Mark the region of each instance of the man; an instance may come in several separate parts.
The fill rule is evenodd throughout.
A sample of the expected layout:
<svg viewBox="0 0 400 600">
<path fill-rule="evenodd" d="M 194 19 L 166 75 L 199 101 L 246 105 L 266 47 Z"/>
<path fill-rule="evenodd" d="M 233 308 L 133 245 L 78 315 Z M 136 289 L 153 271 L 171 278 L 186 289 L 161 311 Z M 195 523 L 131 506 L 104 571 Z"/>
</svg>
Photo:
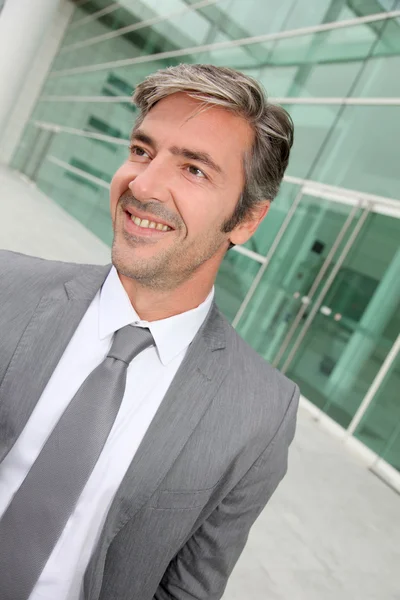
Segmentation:
<svg viewBox="0 0 400 600">
<path fill-rule="evenodd" d="M 0 464 L 0 597 L 4 600 L 177 600 L 221 598 L 229 576 L 247 540 L 249 530 L 286 472 L 288 448 L 294 435 L 299 390 L 244 343 L 217 310 L 213 298 L 213 285 L 220 263 L 230 246 L 247 242 L 265 216 L 282 180 L 292 142 L 292 121 L 283 109 L 268 104 L 258 83 L 237 71 L 205 65 L 181 65 L 152 74 L 137 88 L 133 99 L 141 111 L 132 134 L 129 156 L 112 180 L 110 198 L 114 233 L 112 264 L 104 267 L 47 261 L 15 253 L 1 252 Z"/>
</svg>

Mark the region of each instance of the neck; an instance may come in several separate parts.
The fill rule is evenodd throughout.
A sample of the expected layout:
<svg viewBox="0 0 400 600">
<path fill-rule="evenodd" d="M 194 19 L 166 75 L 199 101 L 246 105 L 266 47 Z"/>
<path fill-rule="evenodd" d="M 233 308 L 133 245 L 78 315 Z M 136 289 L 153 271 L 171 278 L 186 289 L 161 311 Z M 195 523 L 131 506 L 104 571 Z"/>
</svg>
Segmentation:
<svg viewBox="0 0 400 600">
<path fill-rule="evenodd" d="M 167 318 L 193 309 L 199 306 L 206 299 L 212 288 L 214 280 L 198 281 L 190 280 L 185 282 L 177 288 L 170 290 L 162 290 L 146 287 L 134 280 L 120 273 L 118 273 L 121 282 L 130 299 L 131 303 L 141 320 L 150 322 Z"/>
</svg>

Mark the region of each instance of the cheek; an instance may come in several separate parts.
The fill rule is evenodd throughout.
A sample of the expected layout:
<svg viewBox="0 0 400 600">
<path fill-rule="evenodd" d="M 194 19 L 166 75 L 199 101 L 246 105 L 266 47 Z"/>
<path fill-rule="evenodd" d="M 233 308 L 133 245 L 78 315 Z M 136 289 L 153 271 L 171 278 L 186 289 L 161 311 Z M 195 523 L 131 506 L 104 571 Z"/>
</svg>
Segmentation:
<svg viewBox="0 0 400 600">
<path fill-rule="evenodd" d="M 207 190 L 201 193 L 195 194 L 193 192 L 183 196 L 188 202 L 181 203 L 178 207 L 183 218 L 188 228 L 190 233 L 199 234 L 214 230 L 219 228 L 220 224 L 224 221 L 226 208 L 224 206 L 224 198 Z"/>
</svg>

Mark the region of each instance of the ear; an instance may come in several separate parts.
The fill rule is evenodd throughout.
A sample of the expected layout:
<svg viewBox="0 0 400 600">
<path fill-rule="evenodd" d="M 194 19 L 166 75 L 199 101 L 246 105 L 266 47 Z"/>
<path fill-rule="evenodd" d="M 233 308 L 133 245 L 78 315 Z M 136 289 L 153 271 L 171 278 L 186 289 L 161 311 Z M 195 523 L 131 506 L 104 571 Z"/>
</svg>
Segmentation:
<svg viewBox="0 0 400 600">
<path fill-rule="evenodd" d="M 271 202 L 268 200 L 258 203 L 249 216 L 232 230 L 229 235 L 229 241 L 235 245 L 239 245 L 243 244 L 250 239 L 257 229 L 258 227 L 265 217 L 269 209 Z"/>
</svg>

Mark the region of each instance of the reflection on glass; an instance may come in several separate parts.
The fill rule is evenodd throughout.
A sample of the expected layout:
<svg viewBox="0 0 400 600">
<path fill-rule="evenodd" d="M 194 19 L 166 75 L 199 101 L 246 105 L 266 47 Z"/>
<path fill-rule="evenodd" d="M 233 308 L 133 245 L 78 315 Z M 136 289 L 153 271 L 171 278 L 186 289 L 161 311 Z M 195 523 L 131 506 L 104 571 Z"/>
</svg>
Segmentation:
<svg viewBox="0 0 400 600">
<path fill-rule="evenodd" d="M 399 330 L 400 266 L 400 251 L 397 246 L 400 235 L 400 220 L 372 213 L 360 233 L 342 266 L 292 361 L 287 374 L 298 382 L 302 389 L 303 394 L 343 426 L 347 427 L 372 383 L 394 341 Z"/>
<path fill-rule="evenodd" d="M 329 253 L 339 233 L 345 224 L 351 210 L 347 205 L 334 205 L 327 200 L 304 195 L 263 276 L 263 277 L 238 326 L 239 333 L 260 353 L 268 360 L 272 361 L 276 355 L 298 312 L 305 296 L 309 296 L 315 280 Z M 313 294 L 318 292 L 318 287 Z"/>
<path fill-rule="evenodd" d="M 347 106 L 343 111 L 340 118 L 340 127 L 335 128 L 332 135 L 318 158 L 318 162 L 309 178 L 338 186 L 358 190 L 382 196 L 396 198 L 400 197 L 400 181 L 398 175 L 398 156 L 397 141 L 400 136 L 400 106 Z"/>
</svg>

